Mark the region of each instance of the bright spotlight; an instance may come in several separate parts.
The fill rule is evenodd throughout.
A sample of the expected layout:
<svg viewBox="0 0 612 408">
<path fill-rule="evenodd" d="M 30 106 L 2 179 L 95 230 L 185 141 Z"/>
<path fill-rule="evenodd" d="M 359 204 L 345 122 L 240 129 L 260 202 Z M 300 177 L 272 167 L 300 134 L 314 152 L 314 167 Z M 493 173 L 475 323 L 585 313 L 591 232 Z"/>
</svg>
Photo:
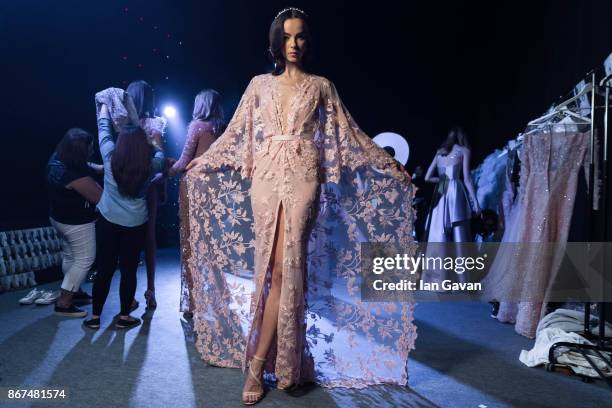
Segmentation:
<svg viewBox="0 0 612 408">
<path fill-rule="evenodd" d="M 168 118 L 168 119 L 172 119 L 175 117 L 176 117 L 177 112 L 175 108 L 173 106 L 167 105 L 169 106 L 164 107 L 163 112 L 164 116 Z"/>
</svg>

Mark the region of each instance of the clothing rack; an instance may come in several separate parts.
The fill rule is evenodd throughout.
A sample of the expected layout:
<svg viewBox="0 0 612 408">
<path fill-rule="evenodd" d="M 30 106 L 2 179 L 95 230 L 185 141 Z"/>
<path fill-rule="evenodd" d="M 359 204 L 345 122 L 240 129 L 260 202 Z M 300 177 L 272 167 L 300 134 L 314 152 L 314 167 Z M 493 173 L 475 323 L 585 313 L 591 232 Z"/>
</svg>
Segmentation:
<svg viewBox="0 0 612 408">
<path fill-rule="evenodd" d="M 590 162 L 588 200 L 589 205 L 586 216 L 586 222 L 590 242 L 597 242 L 601 236 L 603 242 L 608 241 L 607 230 L 607 220 L 610 215 L 607 206 L 607 180 L 608 166 L 607 162 L 608 150 L 608 126 L 611 84 L 609 84 L 610 75 L 602 79 L 600 83 L 596 82 L 596 71 L 590 71 L 590 85 L 592 87 L 591 102 Z M 612 338 L 605 336 L 606 311 L 604 302 L 598 302 L 599 317 L 598 334 L 593 333 L 590 326 L 591 302 L 584 302 L 584 330 L 582 336 L 594 343 L 593 345 L 564 342 L 554 343 L 549 350 L 549 362 L 546 367 L 547 371 L 554 371 L 557 366 L 556 350 L 561 347 L 567 347 L 570 351 L 579 353 L 608 385 L 612 388 L 612 377 L 606 377 L 594 361 L 593 356 L 601 359 L 612 372 L 612 357 L 608 357 L 603 353 L 612 353 Z M 603 180 L 601 195 L 602 204 L 600 208 L 602 221 L 600 225 L 604 226 L 602 233 L 598 234 L 593 228 L 593 219 L 598 215 L 593 208 L 594 189 L 596 181 L 595 176 L 595 128 L 600 115 L 596 115 L 596 107 L 595 102 L 596 94 L 604 87 L 605 98 L 603 124 L 603 158 L 601 162 L 601 172 Z M 585 382 L 593 381 L 591 377 L 580 375 Z M 606 257 L 604 253 L 602 270 L 606 270 Z M 602 290 L 605 290 L 605 285 L 601 284 Z M 602 301 L 605 297 L 602 292 Z"/>
</svg>

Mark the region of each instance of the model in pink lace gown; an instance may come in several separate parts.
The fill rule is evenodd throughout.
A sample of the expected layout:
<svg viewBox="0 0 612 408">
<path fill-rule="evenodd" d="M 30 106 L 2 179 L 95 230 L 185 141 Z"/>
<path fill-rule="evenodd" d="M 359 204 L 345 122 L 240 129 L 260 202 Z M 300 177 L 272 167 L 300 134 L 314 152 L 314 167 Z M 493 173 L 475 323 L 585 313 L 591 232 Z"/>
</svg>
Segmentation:
<svg viewBox="0 0 612 408">
<path fill-rule="evenodd" d="M 539 321 L 545 311 L 543 307 L 553 284 L 563 256 L 563 244 L 567 241 L 577 186 L 577 181 L 580 167 L 586 164 L 586 153 L 588 149 L 589 134 L 570 129 L 570 125 L 558 124 L 527 135 L 524 140 L 518 197 L 509 217 L 500 248 L 488 274 L 482 282 L 486 300 L 494 299 L 502 302 L 497 317 L 502 322 L 516 323 L 515 330 L 522 335 L 533 339 Z M 554 247 L 549 243 L 557 243 Z"/>
<path fill-rule="evenodd" d="M 169 171 L 169 176 L 174 176 L 184 172 L 187 165 L 194 159 L 202 155 L 208 149 L 215 139 L 213 125 L 211 122 L 195 119 L 189 124 L 186 141 L 180 157 L 174 164 Z M 181 284 L 180 311 L 190 313 L 194 307 L 191 303 L 191 286 L 192 278 L 188 275 L 189 270 L 185 268 L 181 268 Z M 179 207 L 183 206 L 186 201 L 186 190 L 185 181 L 181 180 L 179 187 Z M 188 227 L 187 223 L 181 223 L 181 239 L 187 243 L 188 238 Z"/>
<path fill-rule="evenodd" d="M 281 84 L 278 78 L 268 73 L 252 79 L 227 130 L 201 157 L 198 165 L 185 175 L 188 203 L 180 219 L 188 226 L 188 245 L 183 246 L 183 262 L 193 280 L 194 326 L 197 336 L 196 344 L 204 360 L 212 364 L 227 367 L 242 367 L 252 356 L 257 343 L 270 277 L 270 260 L 279 211 L 284 211 L 283 276 L 276 342 L 268 352 L 266 370 L 275 374 L 281 386 L 316 380 L 326 386 L 359 386 L 384 382 L 407 383 L 406 361 L 416 336 L 411 303 L 361 303 L 360 298 L 360 264 L 359 241 L 412 243 L 413 213 L 412 204 L 413 188 L 408 175 L 398 169 L 396 162 L 359 129 L 340 100 L 333 84 L 320 76 L 308 75 L 295 89 Z"/>
</svg>

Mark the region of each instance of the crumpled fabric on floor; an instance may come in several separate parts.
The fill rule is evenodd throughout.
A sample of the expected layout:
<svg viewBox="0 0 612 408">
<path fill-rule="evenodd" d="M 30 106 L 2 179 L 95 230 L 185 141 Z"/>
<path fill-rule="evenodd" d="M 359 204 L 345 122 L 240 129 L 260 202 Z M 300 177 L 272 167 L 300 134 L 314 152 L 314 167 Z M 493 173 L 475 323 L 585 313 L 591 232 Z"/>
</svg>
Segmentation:
<svg viewBox="0 0 612 408">
<path fill-rule="evenodd" d="M 545 328 L 538 332 L 534 346 L 531 351 L 522 350 L 518 360 L 529 367 L 534 367 L 543 364 L 549 363 L 549 350 L 553 344 L 561 342 L 567 342 L 583 344 L 593 344 L 585 338 L 573 332 L 568 333 L 558 328 Z M 557 357 L 558 364 L 568 365 L 575 373 L 591 377 L 600 377 L 582 355 L 576 352 L 570 352 L 568 348 L 564 347 L 556 350 L 562 354 Z M 591 359 L 602 372 L 607 376 L 612 376 L 612 373 L 604 361 L 600 358 L 593 355 Z"/>
</svg>

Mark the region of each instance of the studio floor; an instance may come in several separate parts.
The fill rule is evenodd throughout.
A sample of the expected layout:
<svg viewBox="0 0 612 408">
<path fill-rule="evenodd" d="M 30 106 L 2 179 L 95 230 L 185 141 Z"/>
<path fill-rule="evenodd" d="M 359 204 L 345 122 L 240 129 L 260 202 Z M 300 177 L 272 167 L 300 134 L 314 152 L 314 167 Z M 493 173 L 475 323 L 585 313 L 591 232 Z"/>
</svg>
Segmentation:
<svg viewBox="0 0 612 408">
<path fill-rule="evenodd" d="M 52 306 L 19 306 L 18 301 L 28 290 L 0 294 L 0 388 L 63 388 L 68 390 L 68 399 L 62 402 L 8 404 L 0 400 L 1 406 L 142 407 L 239 407 L 243 376 L 240 370 L 211 367 L 202 362 L 194 346 L 190 328 L 182 322 L 178 310 L 180 281 L 178 263 L 178 250 L 164 250 L 159 253 L 157 284 L 158 309 L 153 313 L 144 313 L 145 270 L 140 267 L 137 297 L 142 306 L 133 315 L 143 317 L 143 325 L 130 331 L 116 331 L 112 325 L 112 316 L 119 311 L 118 291 L 119 273 L 115 276 L 100 330 L 94 332 L 82 327 L 82 320 L 54 316 Z M 518 360 L 519 351 L 531 348 L 533 342 L 514 333 L 512 326 L 501 324 L 490 318 L 488 305 L 472 303 L 423 303 L 416 306 L 417 344 L 409 359 L 409 387 L 379 386 L 359 390 L 311 388 L 294 395 L 273 388 L 258 407 L 541 407 L 609 407 L 612 391 L 602 382 L 584 383 L 577 378 L 525 367 Z M 58 289 L 59 282 L 42 286 L 47 289 Z M 83 287 L 91 293 L 91 283 Z M 90 313 L 91 306 L 84 307 Z"/>
</svg>

